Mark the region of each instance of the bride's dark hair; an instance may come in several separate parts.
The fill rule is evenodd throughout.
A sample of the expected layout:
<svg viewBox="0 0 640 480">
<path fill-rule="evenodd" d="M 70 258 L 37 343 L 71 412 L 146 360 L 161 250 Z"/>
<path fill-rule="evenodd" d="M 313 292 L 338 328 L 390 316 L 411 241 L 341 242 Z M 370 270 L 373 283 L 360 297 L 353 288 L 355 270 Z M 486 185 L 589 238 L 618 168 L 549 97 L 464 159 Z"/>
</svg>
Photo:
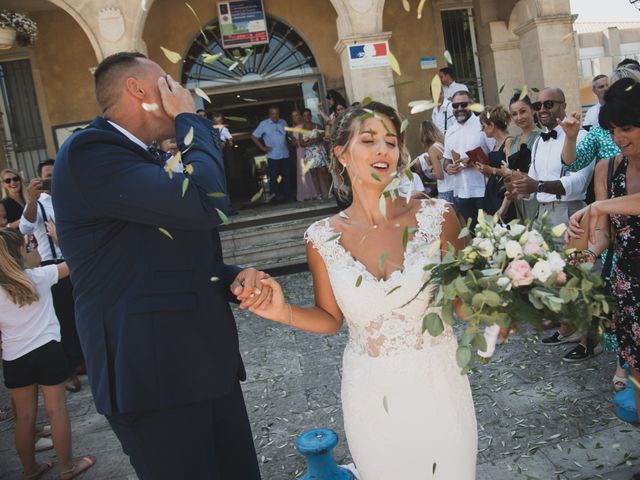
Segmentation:
<svg viewBox="0 0 640 480">
<path fill-rule="evenodd" d="M 389 118 L 395 128 L 399 152 L 398 165 L 398 172 L 402 171 L 407 165 L 409 161 L 409 156 L 405 146 L 405 132 L 401 133 L 402 117 L 394 108 L 379 102 L 373 101 L 363 106 L 359 105 L 348 108 L 338 119 L 331 135 L 331 146 L 329 168 L 333 181 L 333 190 L 341 200 L 348 201 L 351 193 L 351 182 L 345 168 L 340 162 L 334 151 L 335 147 L 340 147 L 340 153 L 346 152 L 364 120 L 376 114 L 383 115 Z"/>
</svg>

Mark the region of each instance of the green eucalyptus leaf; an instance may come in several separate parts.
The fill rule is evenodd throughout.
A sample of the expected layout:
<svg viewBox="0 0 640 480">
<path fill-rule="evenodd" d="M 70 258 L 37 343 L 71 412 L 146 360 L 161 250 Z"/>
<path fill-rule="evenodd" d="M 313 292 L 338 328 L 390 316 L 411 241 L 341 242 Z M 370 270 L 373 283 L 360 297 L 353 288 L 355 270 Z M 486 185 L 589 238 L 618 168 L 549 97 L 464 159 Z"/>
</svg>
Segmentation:
<svg viewBox="0 0 640 480">
<path fill-rule="evenodd" d="M 428 331 L 432 337 L 436 337 L 440 335 L 444 331 L 444 327 L 441 317 L 436 313 L 429 313 L 423 318 L 422 331 Z"/>
<path fill-rule="evenodd" d="M 459 367 L 463 368 L 467 367 L 471 360 L 472 355 L 471 351 L 469 347 L 462 345 L 464 346 L 459 346 L 456 352 L 456 360 Z"/>
</svg>

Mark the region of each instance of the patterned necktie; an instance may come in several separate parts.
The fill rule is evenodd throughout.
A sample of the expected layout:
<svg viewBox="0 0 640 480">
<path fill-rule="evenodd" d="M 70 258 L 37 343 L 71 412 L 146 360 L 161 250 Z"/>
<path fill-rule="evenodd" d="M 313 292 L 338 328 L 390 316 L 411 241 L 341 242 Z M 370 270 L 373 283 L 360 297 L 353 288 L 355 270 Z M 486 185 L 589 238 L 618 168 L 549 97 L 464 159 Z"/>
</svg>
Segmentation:
<svg viewBox="0 0 640 480">
<path fill-rule="evenodd" d="M 159 164 L 164 165 L 168 156 L 165 152 L 159 149 L 156 142 L 153 142 L 152 144 L 147 147 L 147 151 L 152 154 Z"/>
</svg>

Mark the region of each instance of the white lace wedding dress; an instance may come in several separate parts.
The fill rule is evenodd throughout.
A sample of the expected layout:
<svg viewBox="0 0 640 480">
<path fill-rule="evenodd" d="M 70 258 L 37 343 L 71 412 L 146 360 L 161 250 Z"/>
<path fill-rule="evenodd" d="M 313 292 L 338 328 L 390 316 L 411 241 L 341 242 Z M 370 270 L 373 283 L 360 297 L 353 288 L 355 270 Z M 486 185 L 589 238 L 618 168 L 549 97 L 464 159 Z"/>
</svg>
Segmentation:
<svg viewBox="0 0 640 480">
<path fill-rule="evenodd" d="M 342 399 L 345 428 L 349 448 L 361 480 L 412 480 L 419 479 L 474 480 L 477 446 L 476 418 L 468 378 L 461 375 L 455 359 L 457 343 L 450 326 L 436 339 L 421 331 L 422 317 L 429 312 L 430 293 L 426 289 L 412 301 L 423 284 L 424 265 L 440 261 L 439 248 L 431 259 L 428 246 L 439 239 L 446 204 L 439 200 L 424 200 L 417 217 L 419 229 L 405 250 L 403 269 L 395 272 L 386 280 L 378 280 L 340 244 L 327 218 L 310 225 L 305 237 L 319 251 L 327 268 L 334 294 L 348 324 L 349 338 L 343 358 Z"/>
</svg>

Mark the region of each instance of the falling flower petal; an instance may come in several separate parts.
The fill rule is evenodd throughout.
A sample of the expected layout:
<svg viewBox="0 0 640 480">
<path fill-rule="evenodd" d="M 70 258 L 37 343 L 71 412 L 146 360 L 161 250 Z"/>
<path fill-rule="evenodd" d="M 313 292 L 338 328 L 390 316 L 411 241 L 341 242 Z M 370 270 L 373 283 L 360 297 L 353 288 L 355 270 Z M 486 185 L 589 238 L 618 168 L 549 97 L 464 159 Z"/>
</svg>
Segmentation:
<svg viewBox="0 0 640 480">
<path fill-rule="evenodd" d="M 205 57 L 203 58 L 203 62 L 207 64 L 210 64 L 217 60 L 223 55 L 222 53 L 214 54 L 206 54 L 206 53 L 201 56 Z"/>
<path fill-rule="evenodd" d="M 182 196 L 184 199 L 184 197 L 189 185 L 189 178 L 185 177 L 183 180 L 182 185 Z"/>
<path fill-rule="evenodd" d="M 388 86 L 387 88 L 393 88 L 402 86 L 410 84 L 415 83 L 415 80 L 404 80 L 406 81 L 402 81 L 394 83 Z"/>
<path fill-rule="evenodd" d="M 403 8 L 404 8 L 406 12 L 410 12 L 410 5 L 408 1 L 409 0 L 402 0 Z"/>
<path fill-rule="evenodd" d="M 527 85 L 524 85 L 521 90 L 520 93 L 518 100 L 522 100 L 526 97 L 528 92 L 528 88 Z"/>
<path fill-rule="evenodd" d="M 485 106 L 479 103 L 472 103 L 468 108 L 469 110 L 473 112 L 480 113 L 484 111 L 485 107 Z"/>
<path fill-rule="evenodd" d="M 170 233 L 164 228 L 163 227 L 159 227 L 158 230 L 166 236 L 172 240 L 174 240 L 174 239 Z"/>
<path fill-rule="evenodd" d="M 280 184 L 283 180 L 282 176 L 280 175 L 278 175 L 278 177 L 276 179 L 277 184 Z"/>
<path fill-rule="evenodd" d="M 417 19 L 421 19 L 422 18 L 422 14 L 425 3 L 426 0 L 420 0 L 420 2 L 417 9 Z"/>
<path fill-rule="evenodd" d="M 397 75 L 401 75 L 400 66 L 394 54 L 390 51 L 387 54 L 387 58 L 392 69 Z"/>
<path fill-rule="evenodd" d="M 217 198 L 222 198 L 226 197 L 226 194 L 222 192 L 213 192 L 207 194 L 208 197 Z"/>
<path fill-rule="evenodd" d="M 194 171 L 194 167 L 190 164 L 186 164 L 184 168 L 184 173 L 189 175 L 193 174 Z"/>
<path fill-rule="evenodd" d="M 144 103 L 143 101 L 142 106 L 142 108 L 146 111 L 152 112 L 158 110 L 159 106 L 155 103 Z"/>
<path fill-rule="evenodd" d="M 210 97 L 200 88 L 198 87 L 197 86 L 194 90 L 195 94 L 197 95 L 209 103 L 211 103 Z"/>
<path fill-rule="evenodd" d="M 371 177 L 375 179 L 376 181 L 381 182 L 381 180 L 379 176 L 374 172 L 372 172 L 371 175 Z"/>
<path fill-rule="evenodd" d="M 211 277 L 210 280 L 212 282 L 218 282 L 219 280 L 219 278 L 214 276 L 215 277 Z"/>
<path fill-rule="evenodd" d="M 383 195 L 381 195 L 379 199 L 379 208 L 381 213 L 385 219 L 387 218 L 386 215 L 386 203 L 385 196 Z"/>
<path fill-rule="evenodd" d="M 226 119 L 232 121 L 242 122 L 246 122 L 248 121 L 246 118 L 234 116 L 226 116 Z"/>
<path fill-rule="evenodd" d="M 445 50 L 444 55 L 445 59 L 449 64 L 453 64 L 452 57 L 449 51 L 447 50 Z"/>
<path fill-rule="evenodd" d="M 181 55 L 176 52 L 175 52 L 164 47 L 160 46 L 160 47 L 162 51 L 169 61 L 173 63 L 177 63 L 181 61 L 182 59 Z"/>
<path fill-rule="evenodd" d="M 336 233 L 328 238 L 325 242 L 326 243 L 331 242 L 340 238 L 342 234 L 340 233 Z"/>
<path fill-rule="evenodd" d="M 389 254 L 387 252 L 383 252 L 385 253 L 382 253 L 380 257 L 379 256 L 378 266 L 382 269 L 387 260 Z"/>
<path fill-rule="evenodd" d="M 302 128 L 294 127 L 285 127 L 284 130 L 290 132 L 295 133 L 299 133 L 303 135 L 310 135 L 311 133 L 311 131 Z"/>
<path fill-rule="evenodd" d="M 356 281 L 355 286 L 356 288 L 360 286 L 362 282 L 362 275 L 359 275 Z"/>
<path fill-rule="evenodd" d="M 209 42 L 207 37 L 204 32 L 200 26 L 202 23 L 199 18 L 195 11 L 189 4 L 190 3 L 185 2 L 185 4 L 193 14 L 196 19 L 197 20 L 200 31 L 207 45 Z"/>
<path fill-rule="evenodd" d="M 194 129 L 192 125 L 189 130 L 185 136 L 183 142 L 185 146 L 187 146 L 191 144 L 193 140 L 194 136 Z"/>
<path fill-rule="evenodd" d="M 257 99 L 249 98 L 243 98 L 241 99 L 247 102 L 258 102 L 258 100 Z"/>
<path fill-rule="evenodd" d="M 499 94 L 502 93 L 505 87 L 505 84 L 503 83 L 500 88 L 499 90 Z"/>
<path fill-rule="evenodd" d="M 363 98 L 360 103 L 361 103 L 362 106 L 366 106 L 367 104 L 371 103 L 373 99 L 372 98 L 371 96 L 367 96 Z"/>
<path fill-rule="evenodd" d="M 216 208 L 216 210 L 222 222 L 222 224 L 226 225 L 229 224 L 229 220 L 225 213 L 220 210 L 221 209 Z"/>
<path fill-rule="evenodd" d="M 228 71 L 232 71 L 239 65 L 239 61 L 235 61 L 237 62 L 233 62 L 228 68 Z"/>
<path fill-rule="evenodd" d="M 383 407 L 386 413 L 389 414 L 389 409 L 387 396 L 385 395 L 383 398 Z"/>
<path fill-rule="evenodd" d="M 259 200 L 262 196 L 263 194 L 263 188 L 259 188 L 261 189 L 253 195 L 250 200 L 250 203 L 254 203 Z"/>
<path fill-rule="evenodd" d="M 436 106 L 434 102 L 429 100 L 418 101 L 412 102 L 408 105 L 411 107 L 411 114 L 414 114 L 426 111 L 432 109 Z"/>
<path fill-rule="evenodd" d="M 405 118 L 402 122 L 401 124 L 400 131 L 401 134 L 405 132 L 409 125 L 409 120 Z"/>
<path fill-rule="evenodd" d="M 339 214 L 340 217 L 345 219 L 349 219 L 349 217 L 346 213 L 345 211 L 340 211 Z"/>
<path fill-rule="evenodd" d="M 438 74 L 435 74 L 431 82 L 431 84 L 432 98 L 434 103 L 438 103 L 439 99 L 442 89 L 442 83 L 440 78 Z"/>
</svg>

